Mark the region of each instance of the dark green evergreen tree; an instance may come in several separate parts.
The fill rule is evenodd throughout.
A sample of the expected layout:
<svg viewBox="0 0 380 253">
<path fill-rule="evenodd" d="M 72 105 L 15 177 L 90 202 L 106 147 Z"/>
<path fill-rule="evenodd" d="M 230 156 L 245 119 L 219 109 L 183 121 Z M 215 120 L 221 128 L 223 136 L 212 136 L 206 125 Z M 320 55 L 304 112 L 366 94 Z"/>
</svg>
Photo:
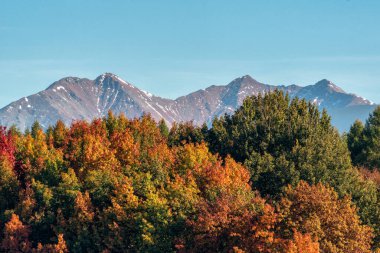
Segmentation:
<svg viewBox="0 0 380 253">
<path fill-rule="evenodd" d="M 360 165 L 363 161 L 362 162 L 363 154 L 363 150 L 365 146 L 364 143 L 364 135 L 363 137 L 364 126 L 362 122 L 358 120 L 357 119 L 351 127 L 347 135 L 347 143 L 351 154 L 351 158 L 354 165 Z"/>
<path fill-rule="evenodd" d="M 380 105 L 374 111 L 367 120 L 366 125 L 363 132 L 364 138 L 364 157 L 365 155 L 364 165 L 365 165 L 371 168 L 375 168 L 380 169 Z"/>
<path fill-rule="evenodd" d="M 264 194 L 276 195 L 281 192 L 283 187 L 289 184 L 295 184 L 302 180 L 312 183 L 321 182 L 333 182 L 337 180 L 337 176 L 341 177 L 345 176 L 345 171 L 351 169 L 349 153 L 345 144 L 337 131 L 330 123 L 330 118 L 324 110 L 321 114 L 316 106 L 303 100 L 295 99 L 291 101 L 289 97 L 279 90 L 262 96 L 250 97 L 245 100 L 242 106 L 233 116 L 226 115 L 219 119 L 214 120 L 210 135 L 213 140 L 210 144 L 212 150 L 224 156 L 229 154 L 238 161 L 246 164 L 251 172 L 253 186 L 257 188 Z"/>
<path fill-rule="evenodd" d="M 359 166 L 363 166 L 373 170 L 374 169 L 380 169 L 380 107 L 377 107 L 367 120 L 365 126 L 359 121 L 357 121 L 352 125 L 350 130 L 347 136 L 347 142 L 351 153 L 351 157 L 354 165 Z"/>
<path fill-rule="evenodd" d="M 174 123 L 171 128 L 169 134 L 168 138 L 168 142 L 169 146 L 176 146 L 180 145 L 184 143 L 200 143 L 206 139 L 205 132 L 206 132 L 204 126 L 200 127 L 193 124 L 193 122 L 186 122 L 182 123 Z"/>
</svg>

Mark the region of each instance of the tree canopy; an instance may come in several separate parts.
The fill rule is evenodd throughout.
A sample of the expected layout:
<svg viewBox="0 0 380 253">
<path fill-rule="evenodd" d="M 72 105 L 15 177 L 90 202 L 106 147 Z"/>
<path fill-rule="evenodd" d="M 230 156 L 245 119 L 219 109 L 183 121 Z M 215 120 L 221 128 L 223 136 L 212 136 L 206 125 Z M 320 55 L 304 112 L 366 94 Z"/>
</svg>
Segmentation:
<svg viewBox="0 0 380 253">
<path fill-rule="evenodd" d="M 11 252 L 257 252 L 368 252 L 379 247 L 380 224 L 379 193 L 374 174 L 364 174 L 352 166 L 349 149 L 353 147 L 361 154 L 360 139 L 354 134 L 343 137 L 331 126 L 329 116 L 304 100 L 292 99 L 279 91 L 247 98 L 239 109 L 232 115 L 226 115 L 214 120 L 211 128 L 185 123 L 174 124 L 170 130 L 164 121 L 156 122 L 148 115 L 133 119 L 110 112 L 107 117 L 89 122 L 77 121 L 66 127 L 61 121 L 44 131 L 37 121 L 29 132 L 21 133 L 14 127 L 10 129 L 0 128 L 0 251 Z M 372 119 L 364 126 L 357 125 L 355 132 L 364 136 L 377 121 Z"/>
<path fill-rule="evenodd" d="M 347 135 L 347 140 L 351 153 L 352 160 L 355 165 L 367 167 L 371 169 L 380 169 L 380 107 L 377 107 L 367 120 L 364 127 L 363 122 L 357 121 L 352 125 L 348 134 Z"/>
</svg>

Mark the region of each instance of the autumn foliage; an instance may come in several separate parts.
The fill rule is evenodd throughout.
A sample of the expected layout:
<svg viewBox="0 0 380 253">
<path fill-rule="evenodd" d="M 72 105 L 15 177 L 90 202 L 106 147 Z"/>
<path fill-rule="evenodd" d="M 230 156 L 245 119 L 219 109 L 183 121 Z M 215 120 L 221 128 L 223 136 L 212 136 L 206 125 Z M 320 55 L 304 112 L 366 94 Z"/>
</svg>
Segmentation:
<svg viewBox="0 0 380 253">
<path fill-rule="evenodd" d="M 303 102 L 296 102 L 286 116 L 279 112 L 288 105 L 284 99 L 274 114 L 279 123 L 287 126 L 285 136 L 281 137 L 282 129 L 260 121 L 256 130 L 247 123 L 241 125 L 240 120 L 246 119 L 243 108 L 232 122 L 225 123 L 224 119 L 216 120 L 213 128 L 194 126 L 190 123 L 176 124 L 170 131 L 163 121 L 157 123 L 147 114 L 138 119 L 128 119 L 122 115 L 116 116 L 110 112 L 107 117 L 90 122 L 76 121 L 69 128 L 60 122 L 44 131 L 37 122 L 26 134 L 13 129 L 0 128 L 0 251 L 11 252 L 253 252 L 315 253 L 320 252 L 369 252 L 376 248 L 377 218 L 370 214 L 376 204 L 376 184 L 350 167 L 349 158 L 334 159 L 341 155 L 349 155 L 338 135 L 330 128 L 328 119 L 313 115 L 319 112 Z M 293 121 L 291 127 L 284 122 L 303 110 L 308 110 L 310 119 L 318 121 L 316 133 L 305 124 Z M 317 139 L 314 134 L 323 134 L 326 145 L 314 147 L 311 142 Z M 265 136 L 244 137 L 249 131 L 264 131 Z M 327 152 L 324 148 L 338 152 L 334 156 L 320 159 Z M 274 100 L 264 97 L 272 105 L 281 95 L 275 94 Z M 349 187 L 343 183 L 348 177 L 351 181 Z M 351 194 L 354 185 L 360 194 Z"/>
<path fill-rule="evenodd" d="M 282 219 L 281 224 L 281 232 L 290 234 L 294 231 L 300 231 L 308 234 L 319 242 L 320 248 L 322 252 L 371 252 L 370 250 L 372 232 L 370 228 L 362 225 L 356 211 L 356 207 L 352 205 L 351 200 L 347 197 L 339 199 L 337 193 L 330 187 L 326 187 L 320 183 L 312 186 L 302 180 L 296 188 L 288 187 L 285 194 L 280 203 L 280 211 Z"/>
</svg>

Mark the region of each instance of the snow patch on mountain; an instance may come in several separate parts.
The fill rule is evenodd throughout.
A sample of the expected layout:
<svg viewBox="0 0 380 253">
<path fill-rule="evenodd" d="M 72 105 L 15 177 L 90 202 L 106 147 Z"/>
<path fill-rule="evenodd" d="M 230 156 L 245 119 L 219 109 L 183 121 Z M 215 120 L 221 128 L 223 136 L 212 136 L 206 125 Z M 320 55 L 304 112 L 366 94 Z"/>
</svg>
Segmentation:
<svg viewBox="0 0 380 253">
<path fill-rule="evenodd" d="M 149 113 L 157 120 L 163 118 L 169 125 L 174 122 L 191 121 L 198 125 L 205 123 L 210 124 L 214 117 L 218 117 L 226 113 L 231 114 L 241 105 L 247 96 L 263 94 L 277 89 L 288 93 L 291 98 L 298 97 L 306 99 L 320 108 L 326 109 L 332 116 L 333 123 L 343 131 L 357 118 L 364 119 L 376 105 L 372 102 L 362 97 L 347 93 L 329 80 L 324 79 L 313 85 L 303 87 L 295 85 L 285 86 L 276 86 L 260 83 L 248 75 L 236 79 L 224 86 L 211 86 L 173 100 L 155 96 L 147 91 L 141 90 L 112 73 L 104 73 L 94 80 L 90 80 L 85 78 L 67 77 L 57 81 L 41 92 L 14 102 L 0 110 L 0 124 L 8 126 L 15 124 L 23 130 L 32 125 L 35 120 L 39 120 L 44 126 L 54 125 L 58 118 L 69 124 L 78 119 L 91 120 L 97 117 L 104 117 L 110 109 L 116 114 L 123 113 L 129 118 L 138 117 L 145 113 Z"/>
</svg>

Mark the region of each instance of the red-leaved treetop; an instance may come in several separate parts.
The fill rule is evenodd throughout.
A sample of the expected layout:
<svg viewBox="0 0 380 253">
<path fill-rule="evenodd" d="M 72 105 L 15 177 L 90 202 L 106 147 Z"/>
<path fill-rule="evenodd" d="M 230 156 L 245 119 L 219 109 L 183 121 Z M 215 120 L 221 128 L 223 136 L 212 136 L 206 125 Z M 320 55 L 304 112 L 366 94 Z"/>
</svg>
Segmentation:
<svg viewBox="0 0 380 253">
<path fill-rule="evenodd" d="M 17 179 L 17 175 L 15 172 L 15 147 L 11 134 L 7 133 L 5 127 L 0 127 L 0 197 L 0 210 L 4 211 L 15 207 L 18 197 L 19 183 Z"/>
</svg>

